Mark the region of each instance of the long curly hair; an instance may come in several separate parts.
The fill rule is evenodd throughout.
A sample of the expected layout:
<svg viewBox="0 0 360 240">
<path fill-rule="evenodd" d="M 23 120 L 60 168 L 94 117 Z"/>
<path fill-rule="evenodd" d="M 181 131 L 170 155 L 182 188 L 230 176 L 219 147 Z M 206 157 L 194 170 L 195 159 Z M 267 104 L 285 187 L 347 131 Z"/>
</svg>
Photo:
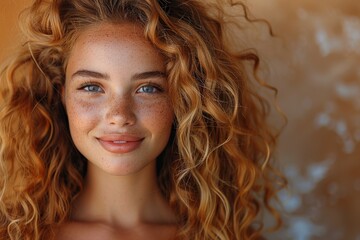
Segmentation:
<svg viewBox="0 0 360 240">
<path fill-rule="evenodd" d="M 61 95 L 68 55 L 74 42 L 84 28 L 100 22 L 129 22 L 139 24 L 143 27 L 145 36 L 166 58 L 166 74 L 169 82 L 171 99 L 175 114 L 172 137 L 158 160 L 158 181 L 163 193 L 179 219 L 178 239 L 260 239 L 263 229 L 263 223 L 258 217 L 263 209 L 268 209 L 278 223 L 280 219 L 270 202 L 276 194 L 283 179 L 271 165 L 272 151 L 276 142 L 276 136 L 267 123 L 269 104 L 256 90 L 256 73 L 260 59 L 255 52 L 245 50 L 237 53 L 233 52 L 226 34 L 226 14 L 224 6 L 239 10 L 244 19 L 250 21 L 246 7 L 243 3 L 229 0 L 209 3 L 193 0 L 36 0 L 26 12 L 22 28 L 27 40 L 10 63 L 4 66 L 1 72 L 0 91 L 0 239 L 50 239 L 54 237 L 54 229 L 69 219 L 72 202 L 81 190 L 86 169 L 86 160 L 73 145 L 69 132 L 67 118 L 61 99 Z M 246 67 L 250 61 L 251 69 Z"/>
</svg>

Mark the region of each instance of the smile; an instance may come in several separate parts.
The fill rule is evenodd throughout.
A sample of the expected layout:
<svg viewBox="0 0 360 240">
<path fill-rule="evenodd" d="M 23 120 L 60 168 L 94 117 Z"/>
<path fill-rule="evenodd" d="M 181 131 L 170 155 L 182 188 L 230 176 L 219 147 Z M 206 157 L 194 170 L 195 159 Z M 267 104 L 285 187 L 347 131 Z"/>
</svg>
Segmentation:
<svg viewBox="0 0 360 240">
<path fill-rule="evenodd" d="M 102 137 L 97 139 L 100 144 L 106 151 L 117 154 L 123 154 L 131 152 L 139 148 L 144 138 L 132 137 L 120 137 L 125 139 L 113 139 L 117 137 L 110 136 L 106 136 L 108 137 Z"/>
<path fill-rule="evenodd" d="M 118 144 L 123 144 L 128 142 L 126 141 L 118 140 L 120 141 L 113 141 L 113 143 Z"/>
</svg>

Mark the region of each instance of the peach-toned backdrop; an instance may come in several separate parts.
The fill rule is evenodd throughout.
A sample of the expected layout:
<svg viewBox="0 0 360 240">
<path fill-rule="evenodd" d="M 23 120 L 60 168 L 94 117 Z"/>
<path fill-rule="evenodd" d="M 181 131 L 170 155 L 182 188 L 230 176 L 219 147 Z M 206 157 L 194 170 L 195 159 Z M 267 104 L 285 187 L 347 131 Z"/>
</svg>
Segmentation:
<svg viewBox="0 0 360 240">
<path fill-rule="evenodd" d="M 360 234 L 360 80 L 360 70 L 357 66 L 360 62 L 360 3 L 352 0 L 329 0 L 325 1 L 303 0 L 292 1 L 288 0 L 246 0 L 253 15 L 269 20 L 277 37 L 270 37 L 263 33 L 265 28 L 260 24 L 253 25 L 258 31 L 256 38 L 251 44 L 257 48 L 264 61 L 262 76 L 279 89 L 279 104 L 288 117 L 289 122 L 281 137 L 277 154 L 279 163 L 290 183 L 288 191 L 281 192 L 280 196 L 284 204 L 285 227 L 277 234 L 270 235 L 269 239 L 284 239 L 305 240 L 309 239 L 346 240 L 360 240 Z M 11 54 L 11 50 L 19 40 L 18 29 L 15 23 L 19 10 L 30 2 L 29 0 L 0 0 L 0 61 Z"/>
<path fill-rule="evenodd" d="M 356 240 L 360 239 L 360 90 L 360 13 L 360 3 L 352 0 L 330 0 L 324 1 L 302 0 L 293 1 L 285 0 L 249 0 L 248 2 L 255 15 L 270 20 L 277 38 L 260 40 L 258 45 L 270 68 L 270 80 L 279 90 L 279 102 L 288 117 L 289 122 L 281 137 L 278 152 L 278 157 L 290 182 L 289 193 L 281 194 L 286 211 L 286 227 L 278 239 L 323 239 Z"/>
</svg>

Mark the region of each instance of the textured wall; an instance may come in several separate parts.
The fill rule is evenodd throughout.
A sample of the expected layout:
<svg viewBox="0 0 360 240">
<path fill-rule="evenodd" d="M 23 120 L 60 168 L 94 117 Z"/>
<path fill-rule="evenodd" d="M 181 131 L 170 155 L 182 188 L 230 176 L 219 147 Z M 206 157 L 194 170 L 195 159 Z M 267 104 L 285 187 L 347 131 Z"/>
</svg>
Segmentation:
<svg viewBox="0 0 360 240">
<path fill-rule="evenodd" d="M 360 239 L 360 124 L 360 51 L 360 2 L 348 0 L 332 0 L 324 1 L 302 0 L 293 1 L 285 0 L 248 0 L 255 16 L 263 17 L 270 21 L 277 38 L 265 38 L 259 41 L 260 52 L 264 54 L 270 72 L 269 79 L 280 90 L 279 97 L 280 105 L 288 116 L 289 122 L 282 135 L 278 152 L 278 157 L 290 182 L 289 193 L 281 194 L 287 211 L 286 227 L 282 232 L 280 239 L 337 239 L 351 240 Z"/>
<path fill-rule="evenodd" d="M 0 0 L 0 61 L 7 57 L 11 54 L 11 50 L 16 46 L 16 43 L 20 42 L 19 28 L 18 27 L 17 21 L 19 13 L 24 7 L 24 6 L 28 6 L 31 1 L 29 0 Z"/>
<path fill-rule="evenodd" d="M 258 49 L 266 64 L 261 75 L 279 89 L 279 104 L 288 117 L 289 122 L 281 137 L 277 157 L 290 182 L 289 191 L 280 194 L 284 204 L 285 228 L 271 239 L 292 239 L 296 240 L 319 239 L 360 240 L 360 234 L 360 122 L 360 70 L 357 66 L 360 62 L 360 3 L 352 0 L 330 0 L 324 1 L 302 0 L 248 0 L 247 2 L 254 15 L 269 20 L 277 37 L 270 37 L 265 32 L 266 26 L 262 24 L 254 24 L 256 42 L 251 38 L 251 44 Z M 9 55 L 14 42 L 18 42 L 17 29 L 14 24 L 19 6 L 24 6 L 30 0 L 0 0 L 0 60 Z"/>
</svg>

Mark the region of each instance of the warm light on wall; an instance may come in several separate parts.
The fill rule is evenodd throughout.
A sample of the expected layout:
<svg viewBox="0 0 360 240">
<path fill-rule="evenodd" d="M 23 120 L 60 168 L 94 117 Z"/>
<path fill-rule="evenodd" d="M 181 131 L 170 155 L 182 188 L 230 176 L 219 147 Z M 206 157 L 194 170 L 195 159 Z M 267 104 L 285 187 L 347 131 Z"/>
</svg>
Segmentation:
<svg viewBox="0 0 360 240">
<path fill-rule="evenodd" d="M 17 23 L 19 14 L 24 7 L 28 6 L 32 2 L 29 0 L 2 0 L 0 3 L 0 61 L 1 61 L 10 55 L 12 50 L 16 47 L 16 45 L 20 43 L 21 36 L 19 33 L 20 31 Z"/>
</svg>

